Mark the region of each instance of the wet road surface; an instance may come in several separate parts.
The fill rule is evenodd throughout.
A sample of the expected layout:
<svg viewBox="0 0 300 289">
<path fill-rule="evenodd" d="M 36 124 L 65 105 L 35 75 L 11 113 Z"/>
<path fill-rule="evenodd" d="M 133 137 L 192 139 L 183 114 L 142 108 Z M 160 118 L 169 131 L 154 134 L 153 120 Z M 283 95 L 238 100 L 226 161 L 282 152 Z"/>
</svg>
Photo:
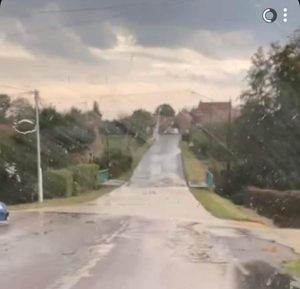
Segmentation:
<svg viewBox="0 0 300 289">
<path fill-rule="evenodd" d="M 161 136 L 145 155 L 132 177 L 130 183 L 91 203 L 77 206 L 47 209 L 37 212 L 22 212 L 14 213 L 9 225 L 0 226 L 0 288 L 27 289 L 131 289 L 135 288 L 146 289 L 171 289 L 207 288 L 248 289 L 250 285 L 258 288 L 280 288 L 272 284 L 274 278 L 261 277 L 261 287 L 250 278 L 260 273 L 259 269 L 269 275 L 277 275 L 265 265 L 256 266 L 258 260 L 264 260 L 278 267 L 283 260 L 291 258 L 295 255 L 289 248 L 252 236 L 249 232 L 240 229 L 232 223 L 214 218 L 193 198 L 185 184 L 183 175 L 179 145 L 179 136 Z"/>
</svg>

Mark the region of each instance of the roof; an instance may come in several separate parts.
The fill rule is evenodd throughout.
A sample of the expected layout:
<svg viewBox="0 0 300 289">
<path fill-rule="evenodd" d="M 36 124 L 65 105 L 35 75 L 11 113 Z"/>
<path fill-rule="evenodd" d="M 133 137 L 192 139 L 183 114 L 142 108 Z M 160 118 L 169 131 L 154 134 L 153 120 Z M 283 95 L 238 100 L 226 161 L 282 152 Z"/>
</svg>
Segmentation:
<svg viewBox="0 0 300 289">
<path fill-rule="evenodd" d="M 202 102 L 202 100 L 199 104 L 198 108 L 195 110 L 194 114 L 198 119 L 198 121 L 205 123 L 216 123 L 223 122 L 229 120 L 229 118 L 231 114 L 231 102 Z"/>
<path fill-rule="evenodd" d="M 199 104 L 199 108 L 205 110 L 207 108 L 214 108 L 222 110 L 226 110 L 230 109 L 231 106 L 231 102 L 202 102 L 202 100 Z"/>
</svg>

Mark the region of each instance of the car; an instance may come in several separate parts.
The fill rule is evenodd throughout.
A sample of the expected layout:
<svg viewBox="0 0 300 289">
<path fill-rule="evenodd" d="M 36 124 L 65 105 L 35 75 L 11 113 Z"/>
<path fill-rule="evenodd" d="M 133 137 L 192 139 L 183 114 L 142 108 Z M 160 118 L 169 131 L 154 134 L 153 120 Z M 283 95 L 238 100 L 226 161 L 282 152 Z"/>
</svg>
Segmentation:
<svg viewBox="0 0 300 289">
<path fill-rule="evenodd" d="M 4 203 L 0 202 L 0 222 L 7 221 L 8 217 L 9 217 L 9 212 L 7 207 Z"/>
<path fill-rule="evenodd" d="M 179 130 L 176 128 L 168 128 L 165 132 L 165 134 L 174 135 L 179 134 Z"/>
</svg>

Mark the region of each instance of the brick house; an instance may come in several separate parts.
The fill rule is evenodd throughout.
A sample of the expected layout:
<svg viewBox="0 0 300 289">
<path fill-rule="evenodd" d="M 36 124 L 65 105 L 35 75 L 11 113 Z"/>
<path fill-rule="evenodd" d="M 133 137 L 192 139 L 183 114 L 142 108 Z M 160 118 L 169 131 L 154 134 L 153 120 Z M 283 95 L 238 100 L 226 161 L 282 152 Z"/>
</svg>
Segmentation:
<svg viewBox="0 0 300 289">
<path fill-rule="evenodd" d="M 222 123 L 227 122 L 232 118 L 236 118 L 236 112 L 233 113 L 232 105 L 231 102 L 203 102 L 201 101 L 196 109 L 193 109 L 192 114 L 194 119 L 196 123 L 200 123 L 204 125 L 213 125 Z"/>
</svg>

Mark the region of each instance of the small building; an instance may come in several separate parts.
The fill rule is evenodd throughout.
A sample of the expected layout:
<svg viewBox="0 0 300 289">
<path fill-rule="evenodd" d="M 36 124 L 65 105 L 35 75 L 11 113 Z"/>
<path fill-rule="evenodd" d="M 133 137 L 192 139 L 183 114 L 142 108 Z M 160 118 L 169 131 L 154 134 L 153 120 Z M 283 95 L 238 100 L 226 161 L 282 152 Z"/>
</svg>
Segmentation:
<svg viewBox="0 0 300 289">
<path fill-rule="evenodd" d="M 198 107 L 192 111 L 192 115 L 193 115 L 195 121 L 204 125 L 213 125 L 228 122 L 233 116 L 233 111 L 231 102 L 202 102 L 201 100 Z"/>
<path fill-rule="evenodd" d="M 189 132 L 192 126 L 193 118 L 190 113 L 190 112 L 186 110 L 181 110 L 177 115 L 175 119 L 175 124 L 177 128 L 178 128 L 180 133 L 184 134 Z"/>
</svg>

